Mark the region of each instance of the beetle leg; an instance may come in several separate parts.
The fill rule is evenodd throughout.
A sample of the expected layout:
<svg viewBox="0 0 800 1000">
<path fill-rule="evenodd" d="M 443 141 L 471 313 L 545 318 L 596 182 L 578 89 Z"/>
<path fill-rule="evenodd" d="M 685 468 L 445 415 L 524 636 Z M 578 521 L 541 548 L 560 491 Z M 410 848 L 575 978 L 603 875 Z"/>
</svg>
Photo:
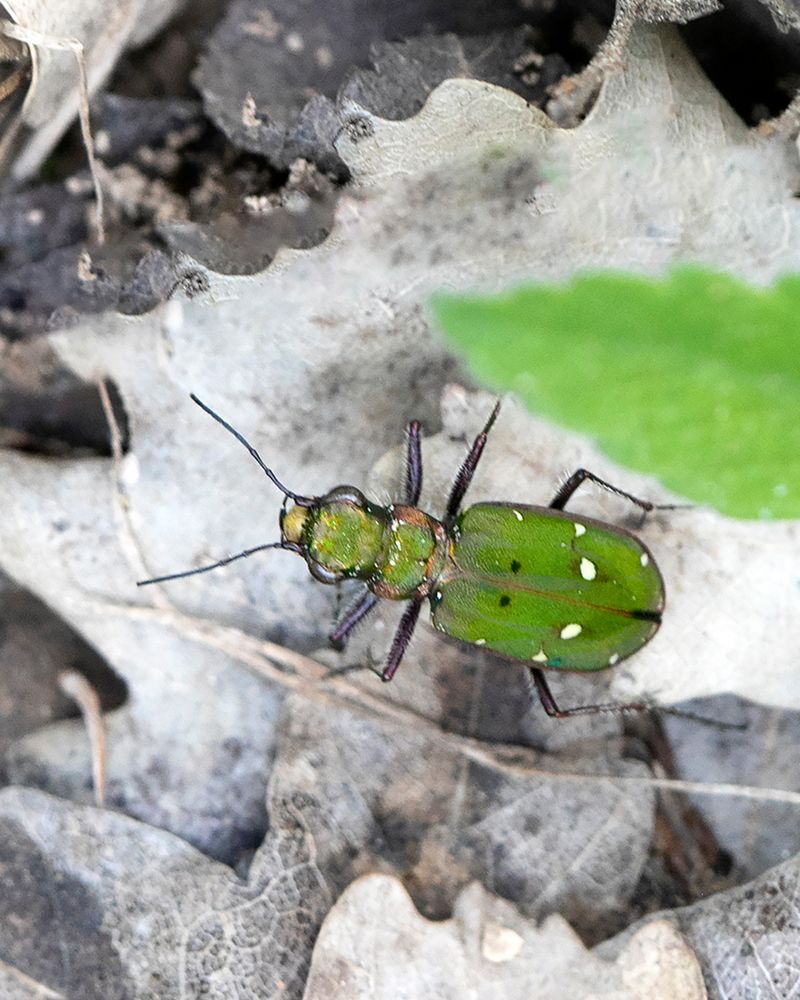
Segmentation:
<svg viewBox="0 0 800 1000">
<path fill-rule="evenodd" d="M 382 676 L 383 668 L 376 658 L 372 655 L 372 651 L 369 647 L 366 651 L 366 663 L 362 662 L 357 662 L 348 664 L 330 669 L 324 676 L 325 680 L 346 675 L 352 673 L 368 670 L 379 677 Z"/>
<path fill-rule="evenodd" d="M 653 711 L 726 730 L 746 731 L 747 723 L 734 723 L 715 719 L 695 713 L 671 707 L 638 702 L 625 704 L 621 703 L 613 703 L 579 706 L 568 709 L 560 709 L 552 695 L 542 669 L 529 667 L 529 670 L 538 696 L 548 716 L 561 719 L 579 715 L 591 715 L 603 713 L 615 713 Z"/>
<path fill-rule="evenodd" d="M 455 478 L 447 503 L 444 519 L 446 523 L 451 523 L 457 515 L 465 494 L 472 480 L 486 444 L 488 435 L 497 417 L 500 406 L 500 400 L 498 400 L 493 409 L 485 426 L 475 439 Z"/>
<path fill-rule="evenodd" d="M 366 590 L 348 608 L 329 636 L 329 641 L 335 646 L 341 649 L 349 635 L 353 630 L 373 609 L 377 603 L 378 599 L 372 592 Z"/>
<path fill-rule="evenodd" d="M 381 678 L 385 682 L 391 681 L 401 661 L 413 634 L 422 605 L 422 599 L 416 599 L 408 604 L 401 619 L 395 634 Z"/>
<path fill-rule="evenodd" d="M 422 463 L 420 443 L 420 421 L 413 420 L 409 424 L 407 430 L 407 447 L 405 493 L 404 502 L 411 506 L 417 506 L 422 488 Z"/>
<path fill-rule="evenodd" d="M 555 701 L 543 672 L 540 668 L 529 667 L 530 674 L 533 680 L 538 696 L 545 711 L 548 716 L 561 719 L 579 715 L 591 715 L 603 713 L 639 712 L 648 710 L 651 706 L 644 702 L 640 702 L 625 704 L 598 704 L 579 706 L 567 709 L 561 709 Z"/>
<path fill-rule="evenodd" d="M 604 489 L 628 500 L 647 513 L 655 509 L 675 509 L 675 505 L 657 505 L 649 501 L 641 499 L 602 479 L 584 468 L 578 468 L 561 487 L 549 505 L 550 508 L 562 510 L 581 484 L 587 479 Z"/>
</svg>

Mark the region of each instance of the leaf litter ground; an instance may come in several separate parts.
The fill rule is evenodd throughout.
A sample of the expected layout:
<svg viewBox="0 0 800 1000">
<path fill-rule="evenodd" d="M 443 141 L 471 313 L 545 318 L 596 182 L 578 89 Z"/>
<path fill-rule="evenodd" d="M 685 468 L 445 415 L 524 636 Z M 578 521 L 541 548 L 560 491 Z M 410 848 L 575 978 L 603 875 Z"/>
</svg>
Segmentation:
<svg viewBox="0 0 800 1000">
<path fill-rule="evenodd" d="M 558 762 L 523 749 L 525 743 L 561 749 L 574 770 L 643 778 L 643 766 L 623 758 L 612 737 L 620 722 L 558 730 L 530 710 L 522 684 L 508 669 L 423 632 L 393 690 L 376 692 L 371 677 L 324 681 L 324 669 L 302 656 L 321 642 L 331 607 L 295 564 L 250 564 L 155 595 L 133 595 L 132 579 L 273 537 L 277 504 L 257 474 L 243 490 L 245 456 L 215 434 L 186 401 L 191 388 L 236 421 L 293 485 L 316 491 L 346 479 L 360 484 L 412 415 L 438 426 L 435 398 L 453 371 L 421 312 L 426 295 L 440 287 L 497 286 L 533 270 L 558 279 L 582 263 L 662 269 L 689 245 L 700 259 L 768 281 L 794 252 L 796 209 L 785 194 L 793 163 L 782 146 L 759 144 L 729 115 L 667 31 L 635 34 L 625 71 L 608 84 L 585 127 L 564 135 L 511 94 L 470 81 L 444 83 L 411 123 L 373 122 L 372 135 L 358 143 L 344 133 L 339 146 L 357 182 L 351 197 L 340 202 L 334 235 L 316 252 L 282 252 L 272 270 L 249 278 L 208 276 L 208 292 L 140 319 L 105 317 L 52 341 L 84 379 L 108 374 L 118 385 L 130 419 L 133 449 L 116 463 L 2 455 L 3 522 L 0 537 L 3 566 L 95 647 L 128 683 L 130 701 L 109 718 L 110 803 L 145 822 L 30 791 L 3 791 L 9 878 L 9 925 L 27 928 L 2 946 L 4 960 L 65 994 L 82 978 L 108 997 L 108 983 L 90 976 L 91 954 L 113 953 L 129 995 L 148 996 L 155 967 L 161 996 L 183 995 L 205 979 L 221 995 L 300 995 L 313 932 L 336 894 L 359 872 L 377 868 L 402 873 L 419 906 L 440 917 L 475 875 L 537 917 L 559 906 L 578 927 L 603 935 L 619 927 L 644 867 L 653 824 L 653 797 L 645 785 L 576 783 L 508 778 L 512 766 L 474 738 L 515 740 L 542 771 Z M 643 537 L 667 562 L 676 609 L 672 636 L 614 679 L 613 695 L 645 691 L 669 701 L 734 689 L 777 705 L 797 705 L 790 653 L 768 629 L 771 668 L 756 690 L 742 647 L 721 650 L 705 629 L 730 596 L 696 607 L 726 550 L 733 575 L 742 557 L 797 548 L 796 530 L 785 524 L 758 526 L 758 538 L 710 512 L 694 511 L 681 524 L 654 518 Z M 657 500 L 657 485 L 612 467 L 583 442 L 509 407 L 471 499 L 509 497 L 544 503 L 564 470 L 584 463 Z M 765 931 L 763 900 L 771 895 L 777 913 L 794 899 L 795 862 L 788 862 L 756 892 L 703 903 L 685 926 L 712 988 L 730 974 L 706 929 L 726 911 L 730 927 L 746 926 L 757 946 L 738 956 L 741 976 L 769 978 L 795 950 L 797 929 L 789 919 Z M 80 727 L 63 723 L 16 743 L 8 758 L 13 775 L 80 801 L 90 772 Z M 725 175 L 726 156 L 759 174 L 758 198 L 723 191 L 748 237 L 747 266 L 725 224 L 696 226 L 686 210 L 680 247 L 642 224 L 661 197 L 663 216 L 713 192 Z M 633 158 L 620 179 L 612 155 L 635 107 L 646 117 L 654 148 L 706 156 L 714 143 L 713 181 L 689 173 L 658 193 L 631 179 L 631 171 L 650 177 L 652 163 Z M 445 396 L 444 433 L 427 448 L 430 496 L 436 498 L 488 402 L 453 390 Z M 51 916 L 65 872 L 88 893 L 82 925 L 96 949 L 39 947 L 66 918 Z M 233 862 L 259 842 L 268 818 L 270 829 L 243 882 L 192 847 Z M 692 107 L 662 113 L 665 93 L 691 89 Z M 147 879 L 163 888 L 144 914 L 135 905 Z M 542 162 L 552 141 L 559 181 L 542 183 Z M 155 929 L 146 952 L 137 936 L 148 922 Z M 573 681 L 567 695 L 585 701 L 588 688 Z M 783 223 L 778 242 L 764 214 Z M 673 642 L 691 647 L 685 656 L 667 652 Z M 47 514 L 30 525 L 31 503 Z M 434 736 L 441 720 L 457 732 Z M 757 607 L 744 619 L 758 628 Z"/>
</svg>

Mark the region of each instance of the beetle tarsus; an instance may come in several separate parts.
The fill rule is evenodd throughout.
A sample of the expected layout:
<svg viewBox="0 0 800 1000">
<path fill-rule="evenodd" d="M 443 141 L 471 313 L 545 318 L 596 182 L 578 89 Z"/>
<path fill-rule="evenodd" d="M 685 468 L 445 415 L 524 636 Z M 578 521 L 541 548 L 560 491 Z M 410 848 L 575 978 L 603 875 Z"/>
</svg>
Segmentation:
<svg viewBox="0 0 800 1000">
<path fill-rule="evenodd" d="M 529 673 L 540 701 L 547 715 L 553 718 L 563 719 L 579 715 L 591 715 L 603 713 L 618 713 L 651 711 L 708 725 L 721 729 L 743 731 L 747 729 L 747 723 L 734 723 L 715 719 L 696 713 L 671 707 L 657 705 L 646 702 L 638 702 L 625 704 L 614 703 L 580 706 L 568 709 L 561 709 L 553 697 L 543 672 L 538 668 L 529 667 Z"/>
</svg>

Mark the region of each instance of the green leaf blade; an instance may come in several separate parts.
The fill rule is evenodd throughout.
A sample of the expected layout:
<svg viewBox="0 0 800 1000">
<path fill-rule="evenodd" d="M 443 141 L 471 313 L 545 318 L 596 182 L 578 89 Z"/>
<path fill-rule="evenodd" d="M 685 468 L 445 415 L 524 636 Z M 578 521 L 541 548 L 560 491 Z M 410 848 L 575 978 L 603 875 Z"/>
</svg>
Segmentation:
<svg viewBox="0 0 800 1000">
<path fill-rule="evenodd" d="M 477 378 L 494 389 L 514 391 L 532 411 L 593 437 L 614 460 L 657 476 L 667 487 L 699 504 L 709 504 L 730 516 L 745 518 L 800 518 L 800 277 L 788 276 L 767 289 L 753 288 L 729 276 L 697 268 L 683 268 L 660 280 L 615 273 L 587 274 L 563 286 L 528 286 L 498 297 L 439 297 L 433 302 L 434 313 L 450 344 L 462 355 Z"/>
</svg>

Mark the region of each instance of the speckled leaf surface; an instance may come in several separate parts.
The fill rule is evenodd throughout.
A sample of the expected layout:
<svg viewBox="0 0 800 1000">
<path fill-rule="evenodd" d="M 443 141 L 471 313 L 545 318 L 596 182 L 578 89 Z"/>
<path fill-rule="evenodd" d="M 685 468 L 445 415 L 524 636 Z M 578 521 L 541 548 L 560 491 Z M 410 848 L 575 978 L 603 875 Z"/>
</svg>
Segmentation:
<svg viewBox="0 0 800 1000">
<path fill-rule="evenodd" d="M 68 997 L 82 988 L 87 1000 L 115 997 L 152 998 L 155 983 L 160 1000 L 201 995 L 211 989 L 218 998 L 300 997 L 316 931 L 333 898 L 361 873 L 375 868 L 400 873 L 425 911 L 444 916 L 461 887 L 476 876 L 488 879 L 496 891 L 517 899 L 525 912 L 540 914 L 559 906 L 588 934 L 620 926 L 627 901 L 641 873 L 652 834 L 652 791 L 590 782 L 577 790 L 546 772 L 556 761 L 522 748 L 510 759 L 471 761 L 458 741 L 449 740 L 436 726 L 343 706 L 320 688 L 313 694 L 288 698 L 277 734 L 277 759 L 266 801 L 270 830 L 240 877 L 173 835 L 110 810 L 83 807 L 31 790 L 5 789 L 0 795 L 4 872 L 0 906 L 2 959 L 44 986 Z M 612 742 L 602 754 L 575 761 L 588 772 L 643 777 L 643 765 L 620 761 Z M 534 785 L 520 767 L 542 767 L 543 780 Z M 58 933 L 60 948 L 46 945 Z M 493 857 L 491 873 L 485 870 L 486 857 Z M 566 822 L 579 808 L 579 822 Z"/>
</svg>

